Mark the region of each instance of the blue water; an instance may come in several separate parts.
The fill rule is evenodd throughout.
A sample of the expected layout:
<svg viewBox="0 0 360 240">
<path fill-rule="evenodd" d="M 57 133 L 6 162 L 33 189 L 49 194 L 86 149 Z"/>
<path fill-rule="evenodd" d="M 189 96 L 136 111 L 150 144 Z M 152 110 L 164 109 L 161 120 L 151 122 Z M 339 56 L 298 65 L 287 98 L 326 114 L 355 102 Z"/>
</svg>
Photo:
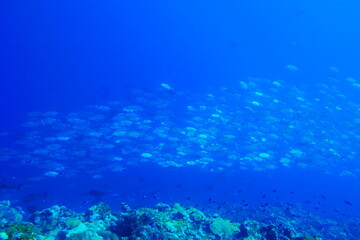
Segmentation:
<svg viewBox="0 0 360 240">
<path fill-rule="evenodd" d="M 196 94 L 207 94 L 209 89 L 224 87 L 232 88 L 249 76 L 282 81 L 291 86 L 305 86 L 308 95 L 316 97 L 315 84 L 329 83 L 329 78 L 334 77 L 345 84 L 336 84 L 355 104 L 360 102 L 358 91 L 347 84 L 345 78 L 359 78 L 360 34 L 357 28 L 360 23 L 358 12 L 360 3 L 352 0 L 292 1 L 279 0 L 271 1 L 203 1 L 97 1 L 4 1 L 0 2 L 0 131 L 10 133 L 8 138 L 1 138 L 2 143 L 12 146 L 14 141 L 26 131 L 22 126 L 29 112 L 40 112 L 53 111 L 64 113 L 83 111 L 88 105 L 106 104 L 109 100 L 126 101 L 132 97 L 130 89 L 140 89 L 150 92 L 159 87 L 161 83 L 167 83 L 176 91 L 184 91 Z M 220 211 L 229 203 L 248 204 L 255 206 L 270 202 L 282 201 L 302 205 L 308 210 L 331 217 L 342 217 L 335 210 L 354 216 L 360 215 L 359 177 L 344 177 L 325 173 L 320 170 L 308 170 L 286 167 L 260 172 L 248 170 L 209 172 L 195 166 L 171 169 L 145 163 L 118 173 L 106 173 L 99 180 L 86 172 L 77 172 L 75 176 L 45 179 L 24 187 L 20 190 L 1 190 L 0 198 L 16 201 L 31 193 L 48 193 L 47 197 L 35 200 L 32 204 L 40 208 L 62 203 L 77 210 L 84 210 L 99 199 L 87 193 L 94 189 L 101 191 L 101 199 L 115 208 L 119 201 L 127 202 L 134 207 L 151 206 L 160 201 L 178 202 L 211 211 Z M 35 166 L 20 166 L 1 161 L 0 177 L 16 184 L 26 183 L 37 177 L 41 178 L 44 173 Z M 296 72 L 286 69 L 285 65 L 294 65 L 301 70 Z M 328 67 L 336 67 L 340 73 L 330 72 Z M 342 115 L 334 118 L 328 121 L 342 121 Z M 349 200 L 353 205 L 343 204 Z M 360 129 L 353 129 L 356 135 Z"/>
</svg>

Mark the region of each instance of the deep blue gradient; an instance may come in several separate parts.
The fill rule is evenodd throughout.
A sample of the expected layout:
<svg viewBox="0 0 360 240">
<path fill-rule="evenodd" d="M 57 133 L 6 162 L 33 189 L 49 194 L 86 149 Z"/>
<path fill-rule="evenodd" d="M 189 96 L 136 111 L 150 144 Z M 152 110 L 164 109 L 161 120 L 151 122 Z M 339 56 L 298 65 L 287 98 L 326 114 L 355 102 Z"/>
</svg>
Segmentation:
<svg viewBox="0 0 360 240">
<path fill-rule="evenodd" d="M 0 9 L 1 32 L 0 47 L 1 94 L 0 92 L 1 129 L 5 131 L 20 124 L 27 112 L 37 110 L 63 110 L 78 109 L 83 105 L 109 99 L 120 99 L 125 96 L 126 86 L 150 88 L 164 80 L 179 89 L 189 89 L 200 92 L 206 85 L 217 86 L 230 85 L 242 78 L 249 76 L 272 78 L 285 78 L 287 74 L 284 70 L 284 64 L 294 64 L 302 69 L 301 77 L 294 77 L 293 81 L 303 82 L 326 81 L 325 69 L 330 66 L 337 66 L 345 75 L 358 76 L 359 72 L 357 65 L 360 50 L 358 46 L 360 35 L 356 29 L 360 22 L 357 12 L 360 4 L 355 1 L 286 1 L 282 0 L 268 1 L 156 1 L 62 1 L 58 3 L 46 1 L 2 1 Z"/>
<path fill-rule="evenodd" d="M 360 31 L 358 31 L 360 2 L 352 0 L 320 0 L 316 1 L 284 0 L 240 0 L 218 1 L 209 0 L 143 1 L 92 1 L 19 1 L 3 0 L 0 4 L 0 132 L 19 133 L 29 111 L 51 111 L 66 112 L 77 111 L 91 104 L 100 104 L 110 100 L 123 100 L 129 97 L 129 88 L 152 89 L 165 81 L 179 91 L 204 92 L 209 88 L 230 87 L 249 76 L 287 81 L 290 85 L 309 85 L 310 93 L 312 84 L 326 82 L 333 76 L 327 68 L 334 66 L 341 71 L 335 76 L 344 79 L 348 77 L 360 78 Z M 116 201 L 124 201 L 136 206 L 150 205 L 159 201 L 182 202 L 207 208 L 215 208 L 224 201 L 235 202 L 245 200 L 255 206 L 264 203 L 262 195 L 267 193 L 267 201 L 277 201 L 272 191 L 276 189 L 281 200 L 301 204 L 307 200 L 316 202 L 326 195 L 325 208 L 331 215 L 336 208 L 347 214 L 360 215 L 359 179 L 330 176 L 317 172 L 305 172 L 301 170 L 280 169 L 264 173 L 240 172 L 236 175 L 207 174 L 198 169 L 165 169 L 148 165 L 146 171 L 142 168 L 127 169 L 124 173 L 97 180 L 88 175 L 78 176 L 72 179 L 56 179 L 33 186 L 27 186 L 24 191 L 4 192 L 0 199 L 16 199 L 33 192 L 50 192 L 46 203 L 36 203 L 46 206 L 56 203 L 69 205 L 76 209 L 87 208 L 94 200 L 87 192 L 93 189 L 100 189 L 105 193 L 101 200 L 106 200 L 116 207 Z M 19 183 L 42 174 L 35 169 L 14 169 L 10 168 L 1 175 Z M 296 74 L 284 68 L 287 63 L 299 67 L 300 71 Z M 359 94 L 355 89 L 348 89 L 354 102 L 359 102 Z M 72 192 L 84 192 L 83 197 L 75 200 L 69 197 Z M 216 207 L 207 203 L 209 197 L 216 201 Z M 148 174 L 148 168 L 157 173 L 157 177 Z M 343 203 L 345 199 L 355 204 L 351 207 Z"/>
</svg>

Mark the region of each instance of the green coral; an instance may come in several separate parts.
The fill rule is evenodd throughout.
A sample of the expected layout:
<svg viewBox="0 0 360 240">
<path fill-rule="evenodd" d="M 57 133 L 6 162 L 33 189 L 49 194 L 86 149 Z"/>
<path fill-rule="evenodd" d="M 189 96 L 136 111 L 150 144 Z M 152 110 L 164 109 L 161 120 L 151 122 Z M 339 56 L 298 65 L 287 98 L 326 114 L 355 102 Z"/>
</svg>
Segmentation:
<svg viewBox="0 0 360 240">
<path fill-rule="evenodd" d="M 9 239 L 9 237 L 7 233 L 5 232 L 0 232 L 0 239 L 6 240 L 4 239 Z"/>
<path fill-rule="evenodd" d="M 177 232 L 179 229 L 179 225 L 181 226 L 178 222 L 174 221 L 169 221 L 164 223 L 165 228 L 168 232 L 173 233 Z"/>
<path fill-rule="evenodd" d="M 88 209 L 87 213 L 86 214 L 89 219 L 89 221 L 94 221 L 99 219 L 104 220 L 109 216 L 110 211 L 110 207 L 106 204 L 102 202 L 100 202 L 100 203 Z"/>
<path fill-rule="evenodd" d="M 190 211 L 190 216 L 191 220 L 197 223 L 202 223 L 206 221 L 207 219 L 207 218 L 203 212 L 199 211 L 199 210 L 194 208 L 190 208 L 189 213 Z"/>
<path fill-rule="evenodd" d="M 85 231 L 83 232 L 74 234 L 68 237 L 67 238 L 67 239 L 72 240 L 101 240 L 105 239 L 103 238 L 96 233 L 91 231 Z"/>
<path fill-rule="evenodd" d="M 237 232 L 239 232 L 239 228 L 240 224 L 236 223 L 233 223 L 228 220 L 225 220 L 221 218 L 215 218 L 212 222 L 210 226 L 210 228 L 213 234 L 217 235 L 224 239 L 230 238 L 233 235 Z"/>
<path fill-rule="evenodd" d="M 103 239 L 108 240 L 119 240 L 119 237 L 114 233 L 110 231 L 106 230 L 102 230 L 98 232 L 98 236 L 99 234 Z"/>
<path fill-rule="evenodd" d="M 11 223 L 5 231 L 8 236 L 9 239 L 16 240 L 36 240 L 40 238 L 38 236 L 34 229 L 34 226 L 30 223 Z"/>
<path fill-rule="evenodd" d="M 14 208 L 11 208 L 10 205 L 10 201 L 0 201 L 0 227 L 5 226 L 3 225 L 9 222 L 19 222 L 21 221 L 23 217 L 21 213 L 19 213 L 19 211 Z"/>
<path fill-rule="evenodd" d="M 188 217 L 188 214 L 184 208 L 178 203 L 176 203 L 173 208 L 175 215 L 179 218 L 184 218 Z"/>
<path fill-rule="evenodd" d="M 306 236 L 302 239 L 305 240 L 322 240 L 322 238 L 318 237 Z"/>
<path fill-rule="evenodd" d="M 67 228 L 72 229 L 77 227 L 82 223 L 80 219 L 72 218 L 70 218 L 66 220 L 65 223 L 67 227 Z"/>
</svg>

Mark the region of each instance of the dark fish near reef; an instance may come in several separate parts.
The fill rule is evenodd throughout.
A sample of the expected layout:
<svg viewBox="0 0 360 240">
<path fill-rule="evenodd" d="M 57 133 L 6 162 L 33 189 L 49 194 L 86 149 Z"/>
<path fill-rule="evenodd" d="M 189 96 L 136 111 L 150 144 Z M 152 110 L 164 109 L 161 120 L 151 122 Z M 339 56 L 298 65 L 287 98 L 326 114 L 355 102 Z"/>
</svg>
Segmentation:
<svg viewBox="0 0 360 240">
<path fill-rule="evenodd" d="M 99 190 L 93 189 L 91 190 L 87 193 L 87 194 L 94 197 L 98 198 L 103 196 L 107 194 L 108 193 Z"/>
<path fill-rule="evenodd" d="M 109 194 L 109 193 L 104 192 L 96 189 L 93 189 L 84 194 L 85 195 L 89 195 L 93 197 L 94 197 L 94 203 L 98 202 L 102 200 L 102 196 L 103 197 Z"/>
<path fill-rule="evenodd" d="M 44 199 L 48 196 L 48 192 L 43 192 L 45 193 L 36 193 L 25 195 L 22 199 L 21 197 L 20 203 L 23 203 L 21 204 L 32 202 L 40 199 Z"/>
<path fill-rule="evenodd" d="M 43 210 L 41 208 L 35 205 L 29 205 L 31 206 L 26 206 L 26 210 L 31 214 L 35 212 Z"/>
<path fill-rule="evenodd" d="M 18 185 L 6 180 L 0 179 L 0 189 L 8 189 L 19 190 L 25 185 L 27 184 L 20 184 Z"/>
</svg>

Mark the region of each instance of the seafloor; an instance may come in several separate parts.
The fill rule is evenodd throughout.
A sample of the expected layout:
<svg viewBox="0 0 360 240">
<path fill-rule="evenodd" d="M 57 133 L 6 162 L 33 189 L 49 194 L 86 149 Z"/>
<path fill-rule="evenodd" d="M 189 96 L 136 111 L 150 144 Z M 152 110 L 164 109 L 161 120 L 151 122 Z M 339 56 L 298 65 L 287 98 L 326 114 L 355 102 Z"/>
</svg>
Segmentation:
<svg viewBox="0 0 360 240">
<path fill-rule="evenodd" d="M 12 207 L 10 201 L 1 201 L 0 206 L 0 239 L 13 239 L 26 240 L 35 239 L 58 240 L 66 239 L 113 240 L 160 239 L 166 240 L 185 239 L 213 239 L 274 240 L 288 240 L 353 239 L 360 239 L 359 220 L 354 218 L 339 222 L 335 220 L 326 219 L 307 212 L 298 207 L 289 208 L 281 204 L 263 206 L 257 209 L 244 209 L 238 212 L 243 220 L 238 222 L 223 218 L 217 214 L 207 214 L 193 207 L 184 207 L 179 204 L 169 205 L 165 203 L 159 203 L 153 208 L 146 208 L 132 209 L 124 203 L 118 203 L 122 206 L 120 211 L 114 212 L 104 203 L 99 203 L 91 207 L 85 212 L 77 213 L 63 206 L 56 205 L 29 215 L 24 214 L 20 209 Z"/>
</svg>

